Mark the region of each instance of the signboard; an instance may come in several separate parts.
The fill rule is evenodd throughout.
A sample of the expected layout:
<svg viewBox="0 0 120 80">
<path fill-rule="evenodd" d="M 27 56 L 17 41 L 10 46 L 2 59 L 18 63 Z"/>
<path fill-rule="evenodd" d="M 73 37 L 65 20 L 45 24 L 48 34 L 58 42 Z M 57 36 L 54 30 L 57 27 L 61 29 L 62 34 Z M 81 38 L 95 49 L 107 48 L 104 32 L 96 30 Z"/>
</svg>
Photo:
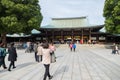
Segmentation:
<svg viewBox="0 0 120 80">
<path fill-rule="evenodd" d="M 36 37 L 36 40 L 41 40 L 41 37 Z"/>
<path fill-rule="evenodd" d="M 91 40 L 96 40 L 96 37 L 91 37 Z"/>
<path fill-rule="evenodd" d="M 99 37 L 99 40 L 105 40 L 105 37 Z"/>
<path fill-rule="evenodd" d="M 43 38 L 43 40 L 46 40 L 48 38 Z"/>
</svg>

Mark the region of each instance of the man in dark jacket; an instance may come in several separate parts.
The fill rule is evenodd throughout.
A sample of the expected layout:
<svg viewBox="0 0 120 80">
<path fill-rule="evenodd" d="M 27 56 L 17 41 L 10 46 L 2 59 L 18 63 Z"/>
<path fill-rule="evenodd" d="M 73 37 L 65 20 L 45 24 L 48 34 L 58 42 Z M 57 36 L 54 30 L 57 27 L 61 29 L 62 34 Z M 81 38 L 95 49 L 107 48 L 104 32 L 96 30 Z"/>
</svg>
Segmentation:
<svg viewBox="0 0 120 80">
<path fill-rule="evenodd" d="M 8 71 L 11 71 L 11 66 L 13 66 L 13 69 L 16 68 L 15 65 L 15 61 L 17 61 L 17 54 L 15 46 L 14 48 L 14 43 L 11 43 L 11 45 L 8 49 L 9 56 L 8 57 L 8 61 L 12 61 L 11 62 L 9 65 Z"/>
</svg>

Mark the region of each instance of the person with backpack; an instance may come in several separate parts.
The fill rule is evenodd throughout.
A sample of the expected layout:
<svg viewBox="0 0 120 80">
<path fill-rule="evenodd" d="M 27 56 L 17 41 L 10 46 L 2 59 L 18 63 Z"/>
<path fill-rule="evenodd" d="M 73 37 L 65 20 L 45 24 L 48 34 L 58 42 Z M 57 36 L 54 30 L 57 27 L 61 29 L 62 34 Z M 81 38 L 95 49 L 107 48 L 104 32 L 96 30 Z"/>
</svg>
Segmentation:
<svg viewBox="0 0 120 80">
<path fill-rule="evenodd" d="M 75 53 L 76 45 L 74 42 L 72 47 Z"/>
<path fill-rule="evenodd" d="M 0 43 L 0 68 L 2 65 L 4 69 L 7 69 L 5 62 L 5 58 L 7 53 L 6 50 L 6 48 L 4 48 L 4 43 L 3 45 L 1 41 Z"/>
</svg>

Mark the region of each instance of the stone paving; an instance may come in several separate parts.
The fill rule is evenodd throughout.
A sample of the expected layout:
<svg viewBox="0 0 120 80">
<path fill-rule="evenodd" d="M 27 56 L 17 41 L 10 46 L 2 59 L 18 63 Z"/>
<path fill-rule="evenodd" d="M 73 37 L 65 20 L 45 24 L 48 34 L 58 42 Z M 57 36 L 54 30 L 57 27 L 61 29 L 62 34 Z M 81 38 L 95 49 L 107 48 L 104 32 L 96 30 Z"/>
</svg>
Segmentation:
<svg viewBox="0 0 120 80">
<path fill-rule="evenodd" d="M 111 50 L 112 49 L 108 48 L 105 47 L 110 45 L 90 45 L 92 46 L 86 45 L 82 45 L 78 44 L 75 52 L 71 52 L 69 48 L 68 49 L 68 45 L 64 44 L 65 45 L 59 45 L 55 53 L 57 58 L 57 60 L 56 62 L 51 64 L 50 68 L 50 72 L 53 76 L 53 79 L 51 80 L 120 80 L 120 55 L 116 54 L 115 55 L 111 54 Z M 0 70 L 0 80 L 43 80 L 44 70 L 44 66 L 40 63 L 35 62 L 34 55 L 34 53 L 24 53 L 24 50 L 17 50 L 18 54 L 18 59 L 16 63 L 16 67 L 18 67 L 14 69 L 13 68 L 11 72 L 8 71 L 3 69 L 1 66 Z M 7 58 L 6 56 L 6 63 L 8 67 L 9 63 L 9 61 L 8 63 Z"/>
</svg>

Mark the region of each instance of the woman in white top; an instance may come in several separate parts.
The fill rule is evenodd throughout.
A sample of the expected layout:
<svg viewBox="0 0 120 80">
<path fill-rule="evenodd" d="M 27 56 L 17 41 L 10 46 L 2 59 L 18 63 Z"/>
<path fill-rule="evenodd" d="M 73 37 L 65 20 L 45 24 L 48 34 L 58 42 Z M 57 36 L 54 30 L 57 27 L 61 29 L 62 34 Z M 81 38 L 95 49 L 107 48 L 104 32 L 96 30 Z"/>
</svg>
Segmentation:
<svg viewBox="0 0 120 80">
<path fill-rule="evenodd" d="M 49 79 L 52 79 L 53 76 L 50 75 L 49 69 L 51 61 L 51 57 L 50 54 L 51 50 L 49 48 L 49 44 L 47 43 L 43 43 L 42 56 L 42 63 L 43 63 L 45 68 L 45 72 L 43 80 L 47 80 L 46 79 L 48 75 Z"/>
</svg>

